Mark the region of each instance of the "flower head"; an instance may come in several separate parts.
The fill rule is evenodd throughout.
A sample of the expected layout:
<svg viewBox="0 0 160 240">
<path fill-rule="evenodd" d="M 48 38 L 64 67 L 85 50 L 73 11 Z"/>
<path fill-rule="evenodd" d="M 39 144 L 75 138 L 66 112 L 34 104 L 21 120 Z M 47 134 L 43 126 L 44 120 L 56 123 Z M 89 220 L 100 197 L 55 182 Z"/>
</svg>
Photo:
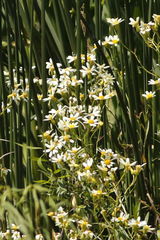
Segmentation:
<svg viewBox="0 0 160 240">
<path fill-rule="evenodd" d="M 87 223 L 89 222 L 85 220 L 79 220 L 78 223 L 82 229 L 86 228 L 91 227 L 91 224 Z"/>
<path fill-rule="evenodd" d="M 90 157 L 87 161 L 87 162 L 82 163 L 85 168 L 85 170 L 90 170 L 91 167 L 93 163 L 93 159 L 91 158 Z"/>
<path fill-rule="evenodd" d="M 87 76 L 92 75 L 96 75 L 96 70 L 95 65 L 91 66 L 87 61 L 86 66 L 82 66 L 82 69 L 79 71 L 82 72 L 82 77 L 85 77 L 87 74 Z"/>
<path fill-rule="evenodd" d="M 93 197 L 105 195 L 107 193 L 105 192 L 104 192 L 100 189 L 96 190 L 92 190 L 92 193 Z"/>
<path fill-rule="evenodd" d="M 36 240 L 43 240 L 44 238 L 42 234 L 37 234 L 35 237 Z"/>
<path fill-rule="evenodd" d="M 124 214 L 126 213 L 121 212 L 119 216 L 120 217 L 114 217 L 110 220 L 113 222 L 128 222 L 129 214 Z"/>
<path fill-rule="evenodd" d="M 145 37 L 147 37 L 149 32 L 151 29 L 150 25 L 146 23 L 143 22 L 143 21 L 139 22 L 141 23 L 140 26 L 140 34 L 141 34 Z"/>
<path fill-rule="evenodd" d="M 111 45 L 117 46 L 117 45 L 119 41 L 118 35 L 113 35 L 115 36 L 110 36 L 110 44 L 113 44 Z"/>
<path fill-rule="evenodd" d="M 146 221 L 141 221 L 140 215 L 137 219 L 132 219 L 128 221 L 128 225 L 132 227 L 142 227 L 146 225 L 147 225 Z"/>
<path fill-rule="evenodd" d="M 155 25 L 160 25 L 160 15 L 154 14 L 152 15 L 154 16 L 152 16 L 154 20 L 154 22 L 157 24 Z"/>
<path fill-rule="evenodd" d="M 14 231 L 12 235 L 12 239 L 15 240 L 21 240 L 21 236 L 19 231 Z"/>
<path fill-rule="evenodd" d="M 107 22 L 111 24 L 113 26 L 118 25 L 120 23 L 124 21 L 125 20 L 121 18 L 117 19 L 119 18 L 106 18 Z"/>
<path fill-rule="evenodd" d="M 154 231 L 155 229 L 156 228 L 152 228 L 149 224 L 148 226 L 147 224 L 143 226 L 143 232 L 144 234 L 148 232 L 149 231 Z"/>
<path fill-rule="evenodd" d="M 84 117 L 83 119 L 84 123 L 85 123 L 92 127 L 96 127 L 99 123 L 99 120 L 93 116 L 89 117 L 90 118 Z"/>
<path fill-rule="evenodd" d="M 141 95 L 147 99 L 147 100 L 152 98 L 153 97 L 157 96 L 155 94 L 155 90 L 154 92 L 150 91 L 151 92 L 147 91 L 146 90 L 145 94 L 143 94 Z"/>
<path fill-rule="evenodd" d="M 155 80 L 151 79 L 148 81 L 148 85 L 156 85 L 160 83 L 160 78 L 159 78 Z"/>
<path fill-rule="evenodd" d="M 128 23 L 133 27 L 135 27 L 138 31 L 139 25 L 139 17 L 137 17 L 135 21 L 133 18 L 129 18 L 130 22 Z"/>
<path fill-rule="evenodd" d="M 127 157 L 124 161 L 121 157 L 119 160 L 122 165 L 124 165 L 125 169 L 125 171 L 127 171 L 131 169 L 131 167 L 135 165 L 136 163 L 137 162 L 130 163 L 130 159 L 128 158 Z"/>
</svg>

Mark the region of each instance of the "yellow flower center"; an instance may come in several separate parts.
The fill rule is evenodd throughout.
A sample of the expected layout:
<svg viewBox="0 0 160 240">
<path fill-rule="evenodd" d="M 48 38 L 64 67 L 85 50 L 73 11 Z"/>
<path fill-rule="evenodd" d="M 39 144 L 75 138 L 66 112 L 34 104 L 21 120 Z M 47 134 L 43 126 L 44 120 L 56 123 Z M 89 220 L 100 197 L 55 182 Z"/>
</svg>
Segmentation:
<svg viewBox="0 0 160 240">
<path fill-rule="evenodd" d="M 70 117 L 71 122 L 72 121 L 76 120 L 76 118 L 74 117 Z"/>
<path fill-rule="evenodd" d="M 155 80 L 155 84 L 158 84 L 160 82 L 157 80 Z"/>
<path fill-rule="evenodd" d="M 48 114 L 48 119 L 51 120 L 52 120 L 53 115 L 52 117 L 51 113 L 49 116 Z"/>
<path fill-rule="evenodd" d="M 84 94 L 80 93 L 80 98 L 81 100 L 84 96 Z"/>
<path fill-rule="evenodd" d="M 98 97 L 100 100 L 104 100 L 104 96 L 100 96 Z"/>
<path fill-rule="evenodd" d="M 25 98 L 27 98 L 27 94 L 25 92 L 21 95 Z"/>
<path fill-rule="evenodd" d="M 41 100 L 42 98 L 42 94 L 38 94 L 38 97 L 37 95 L 38 100 Z"/>
<path fill-rule="evenodd" d="M 17 230 L 18 228 L 17 224 L 16 226 L 15 224 L 12 228 L 13 230 Z"/>
<path fill-rule="evenodd" d="M 150 227 L 147 225 L 144 226 L 145 230 L 149 230 Z"/>
<path fill-rule="evenodd" d="M 69 142 L 70 138 L 68 135 L 64 135 L 66 136 L 63 136 L 63 139 L 67 142 Z"/>
<path fill-rule="evenodd" d="M 116 39 L 112 40 L 113 45 L 114 44 L 117 44 L 119 42 L 117 41 L 119 40 Z"/>
<path fill-rule="evenodd" d="M 153 94 L 152 93 L 148 93 L 146 97 L 146 99 L 149 99 L 153 97 Z"/>
<path fill-rule="evenodd" d="M 87 166 L 86 165 L 85 170 L 89 170 L 91 166 Z"/>
<path fill-rule="evenodd" d="M 106 159 L 105 162 L 106 165 L 110 165 L 111 161 L 110 159 Z"/>
<path fill-rule="evenodd" d="M 76 81 L 76 77 L 74 75 L 72 78 L 71 76 L 71 81 Z"/>
<path fill-rule="evenodd" d="M 52 71 L 53 69 L 54 71 L 54 66 L 52 64 L 49 69 Z"/>
<path fill-rule="evenodd" d="M 49 217 L 55 216 L 54 215 L 54 211 L 53 213 L 52 211 L 47 214 Z"/>
<path fill-rule="evenodd" d="M 48 141 L 52 139 L 52 138 L 49 133 L 45 132 L 44 131 L 43 136 L 44 138 L 48 140 Z"/>
<path fill-rule="evenodd" d="M 17 96 L 17 93 L 13 93 L 9 95 L 8 94 L 8 98 L 15 97 Z"/>
<path fill-rule="evenodd" d="M 86 226 L 88 223 L 89 222 L 83 221 L 81 225 Z"/>
<path fill-rule="evenodd" d="M 105 173 L 108 169 L 107 168 L 103 168 L 103 170 Z"/>
<path fill-rule="evenodd" d="M 50 149 L 50 151 L 53 151 L 55 147 L 56 146 L 51 146 Z"/>
<path fill-rule="evenodd" d="M 77 153 L 77 149 L 72 149 L 72 153 Z"/>
<path fill-rule="evenodd" d="M 93 124 L 94 123 L 93 119 L 89 119 L 88 122 L 89 124 Z"/>
<path fill-rule="evenodd" d="M 107 41 L 103 41 L 103 45 L 106 45 L 104 46 L 108 45 L 108 42 Z"/>
<path fill-rule="evenodd" d="M 50 97 L 50 99 L 55 100 L 55 98 L 53 94 L 51 94 Z"/>
<path fill-rule="evenodd" d="M 116 19 L 113 23 L 114 25 L 119 24 L 119 21 Z"/>
<path fill-rule="evenodd" d="M 58 158 L 57 161 L 58 163 L 61 162 L 62 159 Z"/>
<path fill-rule="evenodd" d="M 75 126 L 75 124 L 71 124 L 70 123 L 69 128 L 74 128 Z"/>
<path fill-rule="evenodd" d="M 100 194 L 101 196 L 102 192 L 101 190 L 97 190 L 97 194 Z"/>
<path fill-rule="evenodd" d="M 101 156 L 104 156 L 106 152 L 105 151 L 101 151 Z"/>
</svg>

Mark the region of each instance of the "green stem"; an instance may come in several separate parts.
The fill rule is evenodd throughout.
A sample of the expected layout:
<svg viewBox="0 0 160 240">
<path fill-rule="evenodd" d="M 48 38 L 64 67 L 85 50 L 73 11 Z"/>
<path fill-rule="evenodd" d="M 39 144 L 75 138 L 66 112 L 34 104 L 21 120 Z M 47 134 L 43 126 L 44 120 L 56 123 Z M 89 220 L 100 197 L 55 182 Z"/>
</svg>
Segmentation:
<svg viewBox="0 0 160 240">
<path fill-rule="evenodd" d="M 33 36 L 33 0 L 31 3 L 30 10 L 31 14 L 30 31 L 30 47 L 29 64 L 29 70 L 28 74 L 29 84 L 29 90 L 28 105 L 28 109 L 27 130 L 26 138 L 27 140 L 27 145 L 30 146 L 30 140 L 31 122 L 31 99 L 33 83 L 32 68 L 32 56 L 33 46 L 32 42 Z M 27 185 L 31 184 L 32 182 L 32 170 L 31 157 L 31 153 L 29 149 L 27 151 L 27 165 L 26 174 Z"/>
<path fill-rule="evenodd" d="M 46 43 L 45 30 L 46 29 L 45 22 L 45 0 L 42 0 L 41 3 L 41 35 L 41 55 L 42 53 L 41 59 L 41 63 L 42 81 L 42 90 L 43 98 L 46 98 L 47 96 L 47 89 L 46 72 L 46 46 L 45 41 Z M 42 118 L 44 119 L 48 112 L 48 103 L 43 101 L 42 106 L 43 114 Z M 47 121 L 43 121 L 43 132 L 45 132 L 47 130 L 48 126 Z"/>
<path fill-rule="evenodd" d="M 77 57 L 77 67 L 76 65 L 77 71 L 77 79 L 80 79 L 80 75 L 81 61 L 81 29 L 80 14 L 81 7 L 80 2 L 82 1 L 78 0 L 77 0 L 76 9 L 76 14 L 77 30 L 77 37 L 76 41 L 77 45 L 76 47 Z M 79 93 L 80 95 L 80 90 L 79 86 L 77 86 L 76 93 L 77 97 L 78 105 L 80 104 L 80 98 Z"/>
</svg>

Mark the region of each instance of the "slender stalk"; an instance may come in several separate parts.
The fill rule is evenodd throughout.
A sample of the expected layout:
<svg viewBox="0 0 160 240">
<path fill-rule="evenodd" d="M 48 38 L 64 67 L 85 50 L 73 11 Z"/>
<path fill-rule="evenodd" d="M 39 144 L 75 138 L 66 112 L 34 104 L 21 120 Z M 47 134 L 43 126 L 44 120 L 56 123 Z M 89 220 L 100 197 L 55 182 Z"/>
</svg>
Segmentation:
<svg viewBox="0 0 160 240">
<path fill-rule="evenodd" d="M 85 55 L 85 62 L 87 62 L 88 46 L 88 32 L 87 32 L 85 27 L 83 26 L 84 29 L 83 30 L 84 39 L 81 41 L 83 41 L 82 44 L 82 50 L 81 50 Z M 85 106 L 85 111 L 88 112 L 89 99 L 88 94 L 88 77 L 86 76 L 84 80 L 84 90 Z M 83 15 L 87 22 L 89 21 L 89 13 L 90 3 L 89 1 L 85 1 L 85 2 L 83 9 Z"/>
<path fill-rule="evenodd" d="M 149 0 L 148 7 L 148 22 L 151 21 L 152 10 L 153 6 L 153 1 L 151 0 Z"/>
<path fill-rule="evenodd" d="M 46 27 L 45 26 L 45 0 L 42 0 L 41 3 L 41 55 L 42 53 L 41 59 L 42 83 L 42 90 L 43 98 L 46 98 L 47 96 L 47 89 L 46 72 L 46 46 L 45 41 L 46 43 L 45 31 Z M 42 107 L 42 112 L 43 110 L 42 118 L 44 119 L 47 114 L 48 110 L 47 102 L 44 102 L 43 100 Z M 44 133 L 47 129 L 47 121 L 43 121 L 43 131 Z"/>
<path fill-rule="evenodd" d="M 20 83 L 20 75 L 19 70 L 20 66 L 19 61 L 19 41 L 21 37 L 18 21 L 19 15 L 18 8 L 19 10 L 18 3 L 19 2 L 14 1 L 14 5 L 16 6 L 14 9 L 13 14 L 14 12 L 14 20 L 15 18 L 14 25 L 15 44 L 15 59 L 16 71 L 17 83 Z M 22 166 L 22 149 L 20 146 L 16 145 L 15 146 L 17 155 L 15 157 L 16 166 L 17 184 L 18 187 L 21 188 L 23 187 L 23 174 L 18 174 L 21 172 Z M 22 141 L 22 123 L 21 125 L 22 119 L 22 113 L 21 115 L 22 109 L 22 103 L 20 103 L 17 107 L 18 116 L 16 120 L 15 118 L 15 123 L 17 120 L 17 126 L 14 128 L 18 130 L 18 134 L 15 130 L 15 142 L 21 143 Z"/>
<path fill-rule="evenodd" d="M 31 15 L 30 30 L 30 47 L 29 64 L 29 70 L 28 74 L 29 84 L 29 92 L 28 105 L 28 109 L 27 130 L 26 138 L 27 140 L 27 145 L 30 146 L 30 140 L 31 122 L 31 101 L 32 91 L 33 83 L 32 66 L 32 62 L 33 40 L 32 42 L 33 38 L 33 1 L 31 2 L 30 11 Z M 32 172 L 31 155 L 29 148 L 27 151 L 27 164 L 26 175 L 27 185 L 31 183 L 32 181 Z"/>
<path fill-rule="evenodd" d="M 101 6 L 101 2 L 102 1 L 99 0 L 95 1 L 95 35 L 96 39 L 100 40 L 101 43 L 102 35 L 102 21 L 101 16 L 102 18 Z M 103 141 L 103 147 L 106 148 L 107 148 L 108 143 L 107 142 L 107 125 L 108 121 L 107 116 L 107 112 L 106 105 L 105 101 L 103 101 L 102 108 L 102 117 L 103 125 L 102 129 Z M 101 54 L 98 52 L 97 51 L 96 58 L 98 63 L 101 63 Z M 103 95 L 105 95 L 105 92 L 103 88 Z"/>
<path fill-rule="evenodd" d="M 66 37 L 64 33 L 64 29 L 60 18 L 61 17 L 60 12 L 60 10 L 58 6 L 58 2 L 55 0 L 53 0 L 53 8 L 55 16 L 57 31 L 59 39 L 60 42 L 62 47 L 61 49 L 61 53 L 64 57 L 65 55 L 65 43 L 64 38 Z"/>
<path fill-rule="evenodd" d="M 102 26 L 101 19 L 102 14 L 101 11 L 101 0 L 97 0 L 96 2 L 95 0 L 95 37 L 99 40 L 101 40 L 102 35 L 101 30 Z M 100 63 L 100 57 L 98 52 L 97 54 L 97 58 L 96 58 L 98 63 Z"/>
<path fill-rule="evenodd" d="M 140 94 L 139 90 L 140 88 L 137 80 L 138 78 L 138 74 L 135 60 L 133 54 L 131 54 L 131 75 L 133 79 L 133 89 L 134 93 L 135 109 L 136 113 L 139 114 L 140 110 Z M 125 4 L 126 10 L 125 12 L 126 16 L 125 20 L 126 18 L 127 27 L 126 27 L 128 31 L 129 45 L 129 50 L 130 48 L 133 52 L 135 47 L 134 44 L 134 38 L 132 29 L 131 25 L 129 28 L 128 18 L 129 20 L 130 12 L 130 7 L 128 1 L 125 0 Z M 133 99 L 132 100 L 133 102 Z"/>
<path fill-rule="evenodd" d="M 69 5 L 67 0 L 64 0 L 62 5 L 62 1 L 58 1 L 59 6 L 61 13 L 61 17 L 62 15 L 63 22 L 65 26 L 65 30 L 66 30 L 70 45 L 73 53 L 77 52 L 76 51 L 76 46 L 75 42 L 76 43 L 74 31 L 73 32 L 74 27 L 69 13 L 70 9 L 69 10 Z M 64 7 L 63 5 L 64 3 Z"/>
<path fill-rule="evenodd" d="M 7 105 L 7 90 L 5 86 L 5 83 L 3 71 L 3 65 L 2 48 L 2 40 L 0 40 L 0 92 L 1 98 L 0 100 L 1 108 L 3 103 L 4 109 L 5 109 Z M 1 137 L 5 139 L 9 139 L 8 128 L 8 120 L 7 111 L 4 111 L 3 116 L 0 117 L 3 118 L 2 122 L 3 122 L 1 130 Z M 2 36 L 2 23 L 3 19 L 2 14 L 2 0 L 0 0 L 0 36 Z M 5 153 L 9 152 L 9 146 L 8 142 L 2 142 L 2 145 L 3 153 Z M 7 168 L 9 168 L 9 155 L 5 157 L 5 162 L 4 166 Z M 8 173 L 7 180 L 7 182 L 10 186 L 10 176 Z"/>
<path fill-rule="evenodd" d="M 10 6 L 6 0 L 5 2 L 5 9 L 6 23 L 7 37 L 7 41 L 8 59 L 8 63 L 9 75 L 11 86 L 11 93 L 14 89 L 14 85 L 13 72 L 13 61 L 11 49 L 12 48 L 11 43 L 11 36 L 12 34 L 10 26 L 9 18 L 9 14 L 12 10 L 12 3 Z M 12 101 L 12 106 L 10 116 L 10 127 L 9 125 L 10 131 L 10 152 L 14 151 L 14 155 L 16 158 L 17 154 L 17 147 L 15 146 L 16 136 L 16 131 L 17 127 L 16 120 L 16 105 L 13 99 Z M 10 169 L 12 169 L 13 164 L 15 164 L 15 166 L 14 170 L 11 174 L 11 181 L 13 186 L 18 187 L 17 172 L 17 164 L 16 159 L 14 163 L 13 159 L 13 157 L 14 156 L 10 155 Z M 14 129 L 14 133 L 13 131 Z"/>
<path fill-rule="evenodd" d="M 77 55 L 77 67 L 76 65 L 77 71 L 77 79 L 80 79 L 80 75 L 81 61 L 81 29 L 80 14 L 80 9 L 81 7 L 80 2 L 82 1 L 78 0 L 77 0 L 76 9 L 76 14 L 77 30 L 77 37 L 76 41 L 77 45 L 76 49 Z M 79 91 L 79 87 L 78 85 L 76 92 L 78 104 L 79 106 L 80 100 Z"/>
</svg>

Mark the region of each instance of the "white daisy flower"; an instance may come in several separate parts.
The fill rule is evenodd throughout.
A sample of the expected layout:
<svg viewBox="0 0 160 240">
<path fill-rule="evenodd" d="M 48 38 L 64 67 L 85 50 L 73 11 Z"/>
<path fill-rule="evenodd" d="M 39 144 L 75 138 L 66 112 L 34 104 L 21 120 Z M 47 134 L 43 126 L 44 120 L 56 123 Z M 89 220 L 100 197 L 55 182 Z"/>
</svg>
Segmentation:
<svg viewBox="0 0 160 240">
<path fill-rule="evenodd" d="M 121 18 L 117 19 L 119 18 L 106 18 L 107 22 L 111 24 L 113 26 L 118 25 L 120 23 L 124 21 L 125 20 Z"/>
<path fill-rule="evenodd" d="M 147 99 L 147 100 L 152 98 L 153 97 L 157 96 L 155 94 L 155 90 L 154 92 L 150 91 L 151 92 L 147 91 L 146 90 L 145 94 L 143 94 L 141 95 Z"/>
</svg>

